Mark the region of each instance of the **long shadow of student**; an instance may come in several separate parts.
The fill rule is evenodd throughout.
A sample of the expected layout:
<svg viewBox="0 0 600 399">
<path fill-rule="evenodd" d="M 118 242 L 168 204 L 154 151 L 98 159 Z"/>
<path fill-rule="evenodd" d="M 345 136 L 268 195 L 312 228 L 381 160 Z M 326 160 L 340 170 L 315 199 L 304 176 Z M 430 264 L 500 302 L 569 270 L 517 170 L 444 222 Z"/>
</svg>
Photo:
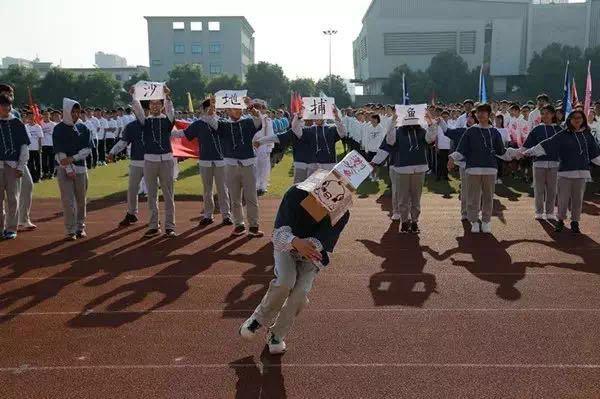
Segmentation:
<svg viewBox="0 0 600 399">
<path fill-rule="evenodd" d="M 392 223 L 382 237 L 380 243 L 369 240 L 357 240 L 365 245 L 368 250 L 375 255 L 384 259 L 381 265 L 383 271 L 375 274 L 370 278 L 369 288 L 376 306 L 383 306 L 400 305 L 418 307 L 423 306 L 432 293 L 436 292 L 437 285 L 435 275 L 423 272 L 427 261 L 423 255 L 424 251 L 430 253 L 434 252 L 427 247 L 420 245 L 419 236 L 412 234 L 398 234 L 398 223 Z"/>
<path fill-rule="evenodd" d="M 248 242 L 250 238 L 243 238 L 232 241 L 232 237 L 226 237 L 195 253 L 165 256 L 163 252 L 171 252 L 169 248 L 158 249 L 157 261 L 164 263 L 175 262 L 147 278 L 125 284 L 97 298 L 86 304 L 83 311 L 67 323 L 72 327 L 117 327 L 135 321 L 143 316 L 173 303 L 185 294 L 189 289 L 188 281 L 195 276 L 209 269 L 214 263 L 224 260 L 230 260 L 236 262 L 252 262 L 256 260 L 255 255 L 233 254 L 235 250 Z M 184 246 L 199 238 L 190 231 L 182 235 Z M 149 300 L 152 305 L 146 305 L 141 311 L 134 308 Z M 97 308 L 106 309 L 106 311 L 101 310 L 97 313 L 92 310 Z M 123 254 L 127 258 L 133 254 Z"/>
<path fill-rule="evenodd" d="M 3 278 L 8 280 L 15 279 L 32 270 L 40 268 L 70 263 L 69 267 L 29 285 L 23 286 L 0 294 L 0 310 L 8 310 L 4 315 L 0 316 L 0 322 L 5 322 L 31 309 L 41 303 L 55 296 L 66 287 L 96 274 L 99 270 L 98 266 L 91 260 L 97 255 L 94 250 L 135 232 L 135 230 L 120 231 L 120 234 L 112 235 L 118 230 L 111 230 L 91 239 L 52 253 L 45 253 L 64 242 L 53 243 L 13 256 L 1 264 L 5 267 L 12 266 L 13 272 Z M 115 249 L 101 256 L 109 258 Z"/>
<path fill-rule="evenodd" d="M 245 317 L 252 313 L 265 294 L 273 277 L 273 245 L 270 243 L 261 248 L 259 251 L 252 255 L 252 262 L 255 266 L 242 274 L 242 280 L 229 291 L 225 298 L 225 307 L 223 311 L 223 318 L 236 318 Z M 239 261 L 244 261 L 243 255 L 235 255 Z M 253 288 L 250 293 L 246 292 Z"/>
<path fill-rule="evenodd" d="M 445 260 L 450 259 L 453 265 L 463 267 L 479 279 L 493 283 L 497 286 L 496 295 L 504 300 L 513 301 L 520 299 L 522 294 L 516 287 L 517 283 L 525 277 L 526 267 L 541 267 L 541 264 L 530 262 L 519 262 L 513 263 L 507 249 L 512 245 L 526 241 L 518 240 L 511 242 L 504 241 L 500 242 L 491 234 L 472 234 L 468 233 L 464 236 L 456 238 L 458 246 L 438 255 L 432 255 L 438 260 Z M 458 254 L 470 254 L 473 260 L 469 261 L 456 260 L 453 256 Z"/>
<path fill-rule="evenodd" d="M 266 345 L 261 354 L 259 363 L 255 362 L 254 357 L 250 356 L 233 361 L 229 365 L 235 372 L 238 379 L 236 383 L 236 399 L 283 399 L 287 398 L 283 374 L 281 368 L 281 356 L 270 356 Z"/>
</svg>

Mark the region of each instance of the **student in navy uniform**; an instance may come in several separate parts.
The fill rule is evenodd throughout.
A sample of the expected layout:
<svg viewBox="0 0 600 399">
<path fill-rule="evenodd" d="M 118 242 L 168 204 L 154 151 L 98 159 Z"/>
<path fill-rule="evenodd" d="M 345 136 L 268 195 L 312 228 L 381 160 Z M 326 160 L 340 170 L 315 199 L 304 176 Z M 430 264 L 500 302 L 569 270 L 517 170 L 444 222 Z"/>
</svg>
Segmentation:
<svg viewBox="0 0 600 399">
<path fill-rule="evenodd" d="M 22 120 L 20 112 L 16 109 L 12 107 L 12 103 L 14 103 L 14 89 L 11 85 L 3 83 L 1 83 L 0 86 L 0 95 L 5 95 L 10 99 L 11 103 L 11 107 L 10 114 L 13 116 L 17 119 Z"/>
<path fill-rule="evenodd" d="M 557 150 L 549 154 L 534 158 L 533 163 L 534 194 L 535 200 L 535 219 L 540 220 L 545 218 L 548 220 L 557 220 L 554 212 L 555 208 L 557 189 L 559 162 L 559 155 Z M 523 149 L 529 149 L 534 147 L 543 141 L 553 136 L 558 132 L 562 130 L 556 123 L 556 109 L 551 105 L 547 104 L 540 109 L 542 123 L 536 126 L 527 137 L 523 145 Z"/>
<path fill-rule="evenodd" d="M 29 146 L 30 142 L 26 130 L 25 125 L 16 117 L 12 111 L 12 98 L 4 94 L 0 94 L 0 229 L 2 233 L 1 239 L 11 240 L 17 237 L 19 206 L 19 199 L 21 187 L 21 182 L 27 163 L 29 155 Z M 7 205 L 6 216 L 2 208 L 5 196 Z"/>
<path fill-rule="evenodd" d="M 229 119 L 218 119 L 214 116 L 208 117 L 207 121 L 220 137 L 223 148 L 223 156 L 225 163 L 225 175 L 231 201 L 234 227 L 232 236 L 240 236 L 246 233 L 242 203 L 242 195 L 246 203 L 246 210 L 249 228 L 247 234 L 251 237 L 261 237 L 265 234 L 259 230 L 259 212 L 255 170 L 256 166 L 256 157 L 253 145 L 254 138 L 262 127 L 262 121 L 260 113 L 252 106 L 251 99 L 245 98 L 246 106 L 252 118 L 242 118 L 242 109 L 227 109 Z"/>
<path fill-rule="evenodd" d="M 275 278 L 271 282 L 267 292 L 251 317 L 246 320 L 240 328 L 239 333 L 245 339 L 249 340 L 253 339 L 261 326 L 269 327 L 267 342 L 271 354 L 283 354 L 286 350 L 285 338 L 292 326 L 295 319 L 308 302 L 308 294 L 320 269 L 329 264 L 329 254 L 333 252 L 335 246 L 350 217 L 348 210 L 333 227 L 329 215 L 318 222 L 300 205 L 309 194 L 293 185 L 285 194 L 277 212 L 273 234 L 274 256 L 275 264 L 274 268 Z"/>
<path fill-rule="evenodd" d="M 556 232 L 561 232 L 565 226 L 564 222 L 570 206 L 571 214 L 571 232 L 580 234 L 580 228 L 579 224 L 583 205 L 583 199 L 587 181 L 591 179 L 590 168 L 590 162 L 600 166 L 600 149 L 598 144 L 590 133 L 584 112 L 579 110 L 571 111 L 567 118 L 565 129 L 540 143 L 534 147 L 524 152 L 525 155 L 538 157 L 558 153 L 559 160 L 558 181 L 558 222 L 555 227 Z"/>
<path fill-rule="evenodd" d="M 491 106 L 487 104 L 479 104 L 476 109 L 477 118 L 479 123 L 466 130 L 455 152 L 451 154 L 448 163 L 448 169 L 453 169 L 456 161 L 466 160 L 466 177 L 468 184 L 468 218 L 472 225 L 471 232 L 476 233 L 482 232 L 491 234 L 491 219 L 493 208 L 493 199 L 498 168 L 497 157 L 509 161 L 521 154 L 515 149 L 506 149 L 500 133 L 490 124 Z M 481 226 L 479 220 L 479 213 L 481 212 Z"/>
<path fill-rule="evenodd" d="M 165 237 L 176 237 L 175 224 L 174 179 L 174 159 L 171 144 L 171 136 L 174 124 L 174 110 L 169 88 L 164 85 L 165 100 L 149 100 L 149 113 L 147 117 L 139 100 L 133 98 L 132 104 L 135 115 L 142 127 L 142 139 L 145 151 L 144 160 L 144 177 L 148 192 L 149 224 L 144 237 L 153 237 L 160 234 L 159 225 L 158 191 L 159 181 L 165 205 Z M 133 85 L 129 90 L 132 97 L 134 92 Z"/>
<path fill-rule="evenodd" d="M 447 122 L 442 118 L 438 120 L 440 126 L 447 137 L 451 139 L 452 143 L 452 147 L 451 151 L 454 152 L 467 129 L 478 123 L 475 111 L 470 111 L 466 118 L 466 123 L 467 127 L 449 128 Z M 466 162 L 462 160 L 454 163 L 459 166 L 460 188 L 461 212 L 461 221 L 468 221 L 467 209 L 468 195 L 468 183 L 466 175 Z"/>
<path fill-rule="evenodd" d="M 400 233 L 420 233 L 418 222 L 421 211 L 421 198 L 426 172 L 430 169 L 427 160 L 428 145 L 434 142 L 437 135 L 438 125 L 433 123 L 427 115 L 429 126 L 427 130 L 423 129 L 420 125 L 406 125 L 396 128 L 397 115 L 395 112 L 386 134 L 385 140 L 391 150 L 393 162 L 389 167 L 394 170 L 394 178 L 391 182 L 393 186 L 392 192 L 396 193 L 401 224 Z M 381 149 L 373 159 L 373 164 L 380 165 L 389 154 Z"/>
<path fill-rule="evenodd" d="M 307 154 L 314 154 L 309 161 L 307 171 L 308 177 L 318 169 L 331 170 L 337 162 L 336 149 L 336 143 L 347 135 L 347 131 L 340 118 L 338 109 L 334 106 L 333 111 L 335 119 L 335 126 L 326 125 L 324 119 L 315 120 L 313 126 L 308 127 L 302 125 L 302 111 L 296 114 L 292 123 L 292 130 L 300 140 L 305 142 Z"/>
<path fill-rule="evenodd" d="M 123 151 L 130 145 L 130 161 L 128 179 L 127 204 L 128 202 L 127 212 L 124 218 L 118 225 L 124 227 L 129 226 L 138 222 L 138 213 L 139 205 L 138 196 L 141 182 L 144 177 L 144 167 L 145 163 L 144 159 L 145 153 L 142 137 L 142 124 L 136 119 L 126 125 L 119 141 L 112 148 L 107 158 L 107 162 L 114 162 Z M 147 106 L 143 108 L 147 112 Z"/>
<path fill-rule="evenodd" d="M 188 126 L 184 132 L 186 138 L 191 141 L 196 139 L 200 147 L 199 162 L 199 169 L 203 184 L 203 188 L 204 216 L 200 222 L 200 226 L 206 226 L 212 224 L 215 205 L 213 195 L 213 185 L 216 185 L 216 189 L 219 201 L 219 207 L 222 218 L 222 225 L 233 225 L 230 214 L 230 204 L 229 193 L 226 185 L 225 166 L 223 147 L 221 137 L 201 117 Z M 212 107 L 211 100 L 207 99 L 202 104 L 203 112 L 214 116 L 214 108 Z"/>
<path fill-rule="evenodd" d="M 91 134 L 85 125 L 78 122 L 82 110 L 79 103 L 67 98 L 63 98 L 63 120 L 53 129 L 53 147 L 55 158 L 59 165 L 57 175 L 58 184 L 60 191 L 67 235 L 67 239 L 72 241 L 87 237 L 85 230 L 86 208 L 86 197 L 88 182 L 86 159 L 91 153 L 93 145 Z"/>
</svg>

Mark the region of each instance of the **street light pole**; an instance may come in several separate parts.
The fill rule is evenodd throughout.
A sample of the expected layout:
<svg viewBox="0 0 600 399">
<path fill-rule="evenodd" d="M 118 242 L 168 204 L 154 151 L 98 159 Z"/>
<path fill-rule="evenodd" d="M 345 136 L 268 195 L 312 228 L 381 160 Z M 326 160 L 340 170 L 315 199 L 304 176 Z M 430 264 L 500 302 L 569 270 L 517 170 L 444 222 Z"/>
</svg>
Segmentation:
<svg viewBox="0 0 600 399">
<path fill-rule="evenodd" d="M 336 32 L 338 31 L 329 29 L 329 30 L 322 31 L 324 35 L 328 36 L 329 40 L 329 91 L 328 95 L 331 95 L 332 87 L 332 36 L 338 33 Z"/>
</svg>

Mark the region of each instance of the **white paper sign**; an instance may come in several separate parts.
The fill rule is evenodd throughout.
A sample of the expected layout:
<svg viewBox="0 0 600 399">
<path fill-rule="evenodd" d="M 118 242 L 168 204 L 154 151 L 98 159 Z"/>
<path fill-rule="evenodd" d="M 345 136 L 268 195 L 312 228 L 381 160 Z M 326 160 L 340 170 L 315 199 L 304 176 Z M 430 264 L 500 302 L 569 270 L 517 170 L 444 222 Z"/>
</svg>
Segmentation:
<svg viewBox="0 0 600 399">
<path fill-rule="evenodd" d="M 134 86 L 134 98 L 138 100 L 162 100 L 165 98 L 164 91 L 164 82 L 160 82 L 138 81 Z"/>
<path fill-rule="evenodd" d="M 334 170 L 346 178 L 351 186 L 356 190 L 365 179 L 372 173 L 373 169 L 371 165 L 357 151 L 353 150 L 343 158 L 344 159 L 334 167 Z"/>
<path fill-rule="evenodd" d="M 304 110 L 303 115 L 303 119 L 317 120 L 326 119 L 330 120 L 334 119 L 333 108 L 335 104 L 335 99 L 331 97 L 304 97 L 302 98 Z"/>
<path fill-rule="evenodd" d="M 216 109 L 245 109 L 247 108 L 243 98 L 247 96 L 247 90 L 221 90 L 216 93 L 215 92 Z"/>
<path fill-rule="evenodd" d="M 425 115 L 427 110 L 427 104 L 417 104 L 413 105 L 396 105 L 395 107 L 397 116 L 398 114 L 397 126 L 419 125 L 423 126 L 427 126 L 427 123 L 425 119 Z"/>
</svg>

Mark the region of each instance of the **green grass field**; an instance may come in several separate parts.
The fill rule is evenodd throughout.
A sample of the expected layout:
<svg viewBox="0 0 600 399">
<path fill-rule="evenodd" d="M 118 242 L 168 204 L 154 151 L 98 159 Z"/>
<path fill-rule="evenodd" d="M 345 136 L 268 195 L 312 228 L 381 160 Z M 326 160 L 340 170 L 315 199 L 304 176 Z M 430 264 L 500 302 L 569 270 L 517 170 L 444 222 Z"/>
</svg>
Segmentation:
<svg viewBox="0 0 600 399">
<path fill-rule="evenodd" d="M 89 182 L 88 199 L 114 198 L 125 199 L 128 180 L 128 161 L 121 161 L 115 164 L 97 168 L 89 172 Z M 179 177 L 175 185 L 176 196 L 178 200 L 184 200 L 190 198 L 196 199 L 200 197 L 202 192 L 202 185 L 198 170 L 197 162 L 193 160 L 188 160 L 179 164 L 180 170 Z M 281 197 L 292 183 L 293 170 L 291 154 L 286 154 L 281 162 L 272 169 L 270 187 L 267 196 L 272 197 Z M 436 181 L 434 177 L 428 175 L 424 189 L 424 193 L 432 193 L 445 196 L 450 196 L 458 192 L 459 182 L 454 176 L 449 182 L 441 181 Z M 496 194 L 513 200 L 530 193 L 529 185 L 509 178 L 504 178 L 505 184 L 497 187 Z M 378 196 L 386 192 L 389 181 L 386 170 L 382 169 L 378 172 L 380 178 L 378 182 L 365 181 L 358 190 L 359 197 Z M 55 180 L 47 180 L 36 184 L 34 188 L 34 198 L 59 198 L 60 194 Z"/>
</svg>

